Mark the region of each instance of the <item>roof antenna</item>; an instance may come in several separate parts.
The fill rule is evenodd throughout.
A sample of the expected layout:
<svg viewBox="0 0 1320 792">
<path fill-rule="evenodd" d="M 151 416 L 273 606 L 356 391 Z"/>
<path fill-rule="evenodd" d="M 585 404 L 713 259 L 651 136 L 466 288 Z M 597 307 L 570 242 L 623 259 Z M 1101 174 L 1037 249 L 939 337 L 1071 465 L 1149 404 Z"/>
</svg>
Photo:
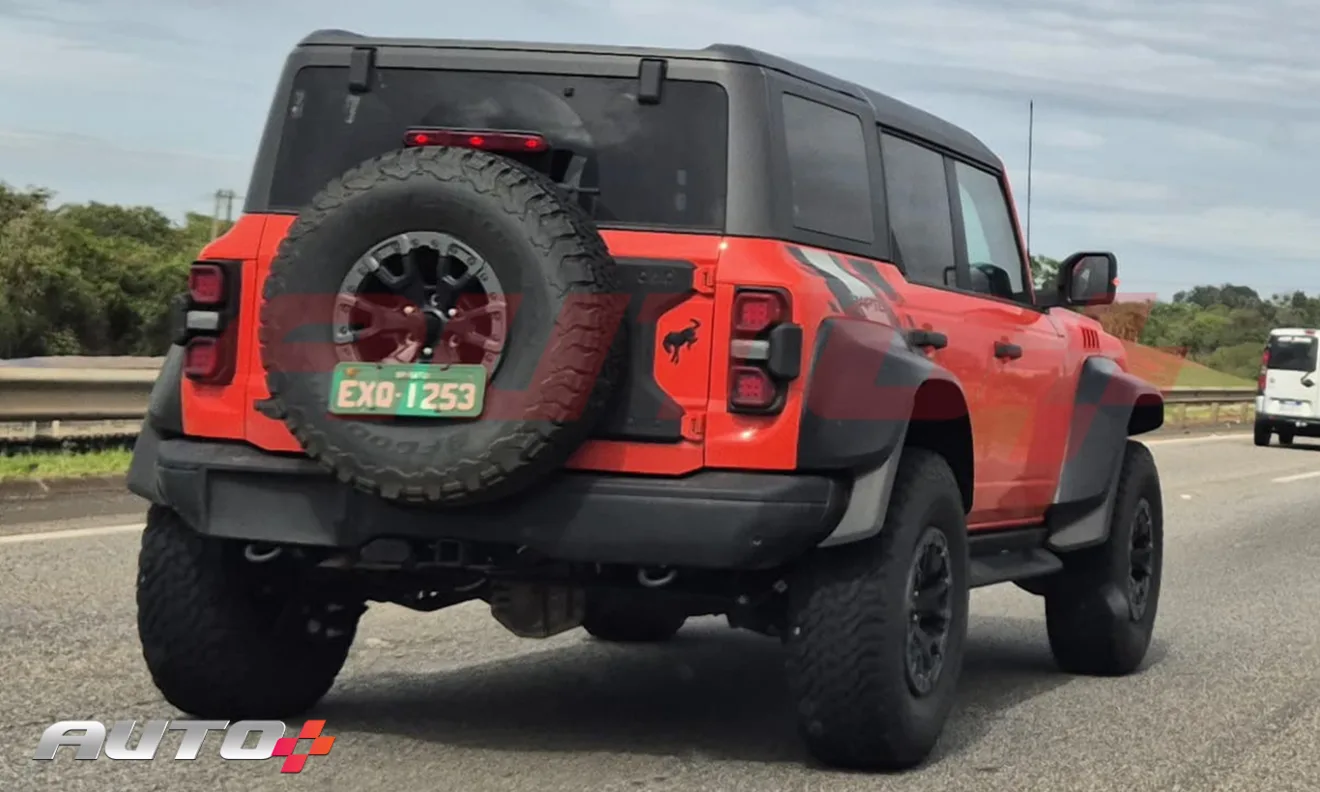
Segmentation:
<svg viewBox="0 0 1320 792">
<path fill-rule="evenodd" d="M 1032 181 L 1034 130 L 1034 98 L 1029 103 L 1028 155 L 1027 172 L 1026 217 L 1026 227 L 1025 231 L 1028 256 L 1030 261 L 1031 255 L 1031 215 Z"/>
</svg>

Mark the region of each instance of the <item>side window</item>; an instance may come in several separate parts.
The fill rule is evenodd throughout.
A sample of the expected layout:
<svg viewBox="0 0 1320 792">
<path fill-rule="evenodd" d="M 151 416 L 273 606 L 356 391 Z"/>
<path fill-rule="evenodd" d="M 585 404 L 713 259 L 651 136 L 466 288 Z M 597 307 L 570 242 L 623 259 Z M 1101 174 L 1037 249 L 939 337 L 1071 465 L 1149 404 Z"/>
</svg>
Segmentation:
<svg viewBox="0 0 1320 792">
<path fill-rule="evenodd" d="M 906 140 L 882 133 L 881 144 L 889 217 L 893 238 L 896 262 L 902 266 L 908 281 L 927 285 L 952 287 L 956 284 L 955 271 L 956 264 L 948 186 L 943 155 L 937 152 Z"/>
<path fill-rule="evenodd" d="M 966 241 L 966 251 L 972 290 L 1019 302 L 1031 302 L 1024 286 L 1023 263 L 1004 193 L 997 176 L 959 161 L 955 166 Z"/>
<path fill-rule="evenodd" d="M 785 92 L 783 96 L 783 109 L 793 208 L 793 222 L 798 228 L 864 242 L 875 241 L 867 155 L 862 120 L 854 114 Z"/>
</svg>

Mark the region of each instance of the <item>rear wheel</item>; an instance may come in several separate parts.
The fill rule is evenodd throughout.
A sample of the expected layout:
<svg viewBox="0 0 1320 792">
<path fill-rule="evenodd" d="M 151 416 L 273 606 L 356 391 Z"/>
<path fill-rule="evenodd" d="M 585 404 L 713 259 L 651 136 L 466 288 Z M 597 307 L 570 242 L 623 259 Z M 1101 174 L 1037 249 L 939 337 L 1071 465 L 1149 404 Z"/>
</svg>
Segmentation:
<svg viewBox="0 0 1320 792">
<path fill-rule="evenodd" d="M 883 527 L 877 536 L 859 543 L 818 551 L 789 586 L 788 676 L 797 705 L 800 732 L 813 756 L 831 766 L 860 769 L 905 769 L 921 763 L 935 747 L 953 705 L 962 662 L 969 603 L 966 526 L 961 497 L 954 475 L 943 457 L 921 448 L 906 448 L 903 453 Z"/>
<path fill-rule="evenodd" d="M 243 545 L 198 535 L 167 507 L 152 506 L 142 538 L 137 585 L 138 627 L 145 660 L 154 682 L 169 703 L 196 717 L 228 719 L 267 718 L 281 719 L 301 714 L 320 700 L 331 687 L 348 654 L 364 604 L 351 598 L 338 602 L 322 597 L 308 597 L 295 583 L 298 574 L 275 558 L 258 565 L 246 559 Z"/>
<path fill-rule="evenodd" d="M 1271 433 L 1271 426 L 1266 422 L 1257 419 L 1254 426 L 1254 433 L 1253 437 L 1255 446 L 1268 446 L 1270 441 Z"/>
</svg>

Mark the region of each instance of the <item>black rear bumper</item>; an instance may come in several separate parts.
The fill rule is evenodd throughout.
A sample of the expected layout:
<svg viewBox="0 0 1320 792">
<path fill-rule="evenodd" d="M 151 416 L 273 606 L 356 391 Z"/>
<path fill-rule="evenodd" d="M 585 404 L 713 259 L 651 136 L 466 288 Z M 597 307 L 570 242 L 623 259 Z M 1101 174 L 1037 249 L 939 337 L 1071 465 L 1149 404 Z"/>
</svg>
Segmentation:
<svg viewBox="0 0 1320 792">
<path fill-rule="evenodd" d="M 340 483 L 315 463 L 303 457 L 269 454 L 246 444 L 161 438 L 145 425 L 135 450 L 128 488 L 149 500 L 172 508 L 199 533 L 238 540 L 352 550 L 381 538 L 475 541 L 524 546 L 555 560 L 718 569 L 753 569 L 777 566 L 808 550 L 829 534 L 844 512 L 851 485 L 835 478 L 813 475 L 708 471 L 677 478 L 563 471 L 522 496 L 495 505 L 442 510 L 396 504 Z"/>
</svg>

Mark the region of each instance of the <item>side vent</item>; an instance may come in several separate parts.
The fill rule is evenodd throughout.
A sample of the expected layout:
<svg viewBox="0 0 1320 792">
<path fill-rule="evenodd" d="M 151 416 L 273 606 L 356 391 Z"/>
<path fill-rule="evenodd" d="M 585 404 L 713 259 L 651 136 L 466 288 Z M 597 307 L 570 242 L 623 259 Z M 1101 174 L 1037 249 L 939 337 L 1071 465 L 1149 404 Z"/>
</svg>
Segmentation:
<svg viewBox="0 0 1320 792">
<path fill-rule="evenodd" d="M 1081 332 L 1084 349 L 1091 350 L 1097 350 L 1100 348 L 1098 331 L 1090 328 L 1082 328 Z"/>
</svg>

